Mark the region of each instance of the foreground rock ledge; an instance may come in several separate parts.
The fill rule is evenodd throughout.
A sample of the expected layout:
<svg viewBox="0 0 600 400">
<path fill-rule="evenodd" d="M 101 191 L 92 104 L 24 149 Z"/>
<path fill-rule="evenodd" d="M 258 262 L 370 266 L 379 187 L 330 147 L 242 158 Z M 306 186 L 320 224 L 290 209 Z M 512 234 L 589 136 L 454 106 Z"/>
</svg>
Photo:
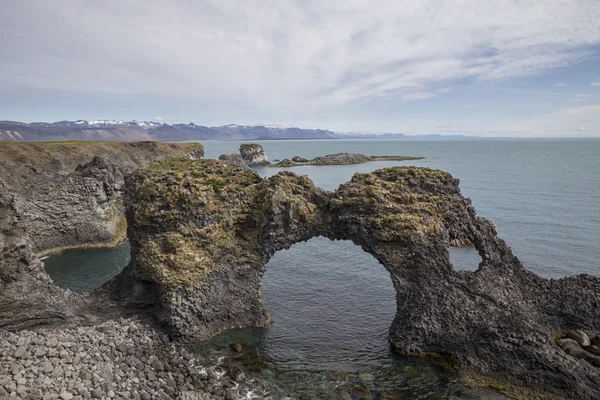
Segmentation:
<svg viewBox="0 0 600 400">
<path fill-rule="evenodd" d="M 589 363 L 566 355 L 552 340 L 551 333 L 561 329 L 599 330 L 600 326 L 600 279 L 584 275 L 549 281 L 526 270 L 505 242 L 498 238 L 493 223 L 476 215 L 470 201 L 461 195 L 458 180 L 447 173 L 424 168 L 396 167 L 357 175 L 333 193 L 316 188 L 308 178 L 284 171 L 264 180 L 251 170 L 212 160 L 167 160 L 137 172 L 129 178 L 126 203 L 133 262 L 108 286 L 115 296 L 129 306 L 145 306 L 177 337 L 185 339 L 208 338 L 227 329 L 269 325 L 270 319 L 261 299 L 260 281 L 266 262 L 277 251 L 319 235 L 335 240 L 349 239 L 377 258 L 389 272 L 397 294 L 397 312 L 389 332 L 389 340 L 398 353 L 409 355 L 434 354 L 457 361 L 456 368 L 480 384 L 490 385 L 503 391 L 554 398 L 597 398 L 600 382 L 598 370 Z M 448 249 L 451 241 L 459 240 L 472 242 L 484 260 L 476 272 L 457 271 L 450 265 Z"/>
</svg>

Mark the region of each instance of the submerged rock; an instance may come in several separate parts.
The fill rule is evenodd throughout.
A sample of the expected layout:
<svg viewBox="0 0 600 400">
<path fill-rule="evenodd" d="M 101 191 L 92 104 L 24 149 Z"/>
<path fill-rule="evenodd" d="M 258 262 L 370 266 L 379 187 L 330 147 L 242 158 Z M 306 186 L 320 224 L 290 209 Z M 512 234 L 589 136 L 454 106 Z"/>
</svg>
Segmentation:
<svg viewBox="0 0 600 400">
<path fill-rule="evenodd" d="M 270 165 L 266 155 L 263 148 L 260 144 L 241 144 L 239 150 L 242 158 L 248 166 L 265 166 Z"/>
</svg>

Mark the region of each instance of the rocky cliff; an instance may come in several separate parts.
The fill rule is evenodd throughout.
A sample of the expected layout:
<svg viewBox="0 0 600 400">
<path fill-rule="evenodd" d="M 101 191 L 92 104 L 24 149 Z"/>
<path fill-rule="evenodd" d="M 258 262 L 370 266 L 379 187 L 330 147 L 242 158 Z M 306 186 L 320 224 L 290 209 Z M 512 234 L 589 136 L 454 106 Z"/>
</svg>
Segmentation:
<svg viewBox="0 0 600 400">
<path fill-rule="evenodd" d="M 77 142 L 21 143 L 0 142 L 0 181 L 13 198 L 14 206 L 20 210 L 23 225 L 29 233 L 33 251 L 38 252 L 81 245 L 90 246 L 115 244 L 125 238 L 125 223 L 121 198 L 124 175 L 166 157 L 181 157 L 202 158 L 204 153 L 202 145 L 192 143 L 172 144 L 153 142 L 121 143 L 113 142 Z"/>
<path fill-rule="evenodd" d="M 476 215 L 470 201 L 461 195 L 457 180 L 447 173 L 424 168 L 398 167 L 357 175 L 333 193 L 317 189 L 308 178 L 284 171 L 264 180 L 250 170 L 212 160 L 193 161 L 181 159 L 161 161 L 128 177 L 126 199 L 129 237 L 132 245 L 132 261 L 125 271 L 106 287 L 123 305 L 148 309 L 176 338 L 204 339 L 231 328 L 268 325 L 270 320 L 261 298 L 260 281 L 266 263 L 275 252 L 315 236 L 351 240 L 376 257 L 389 272 L 396 291 L 397 312 L 388 334 L 393 348 L 401 354 L 436 357 L 461 377 L 523 397 L 595 399 L 600 388 L 600 375 L 589 357 L 580 359 L 566 353 L 553 342 L 553 335 L 565 329 L 581 329 L 591 333 L 600 329 L 600 279 L 584 275 L 548 281 L 526 270 L 505 242 L 498 238 L 492 223 Z M 476 272 L 454 270 L 449 258 L 449 245 L 457 241 L 474 244 L 483 260 Z"/>
</svg>

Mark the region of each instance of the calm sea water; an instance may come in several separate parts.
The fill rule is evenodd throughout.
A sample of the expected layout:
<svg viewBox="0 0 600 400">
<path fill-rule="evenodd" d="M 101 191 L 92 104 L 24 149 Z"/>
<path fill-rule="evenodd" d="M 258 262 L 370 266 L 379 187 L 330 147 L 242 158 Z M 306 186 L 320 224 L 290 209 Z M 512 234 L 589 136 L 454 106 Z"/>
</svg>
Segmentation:
<svg viewBox="0 0 600 400">
<path fill-rule="evenodd" d="M 216 361 L 228 356 L 227 344 L 235 340 L 243 340 L 266 362 L 267 368 L 247 375 L 253 383 L 263 385 L 273 398 L 284 398 L 286 394 L 304 393 L 321 398 L 328 398 L 347 390 L 353 398 L 359 398 L 365 390 L 373 394 L 374 398 L 441 398 L 450 389 L 447 380 L 432 364 L 396 357 L 389 350 L 386 334 L 395 312 L 395 294 L 388 274 L 378 262 L 352 243 L 316 238 L 277 253 L 270 261 L 263 279 L 263 297 L 275 323 L 269 329 L 234 332 L 195 346 L 195 351 Z M 372 155 L 400 155 L 425 156 L 426 160 L 406 162 L 381 162 L 344 166 L 309 166 L 290 168 L 295 172 L 309 176 L 317 186 L 331 190 L 350 179 L 355 172 L 365 172 L 394 165 L 416 165 L 445 170 L 460 179 L 463 195 L 471 197 L 478 214 L 495 221 L 500 237 L 505 239 L 528 268 L 545 277 L 557 277 L 581 273 L 600 274 L 600 140 L 363 141 L 359 140 L 325 140 L 321 141 L 261 141 L 270 160 L 288 158 L 298 155 L 308 158 L 338 152 L 354 152 Z M 116 250 L 68 253 L 47 258 L 47 269 L 57 284 L 77 290 L 92 290 L 128 263 L 128 246 Z M 205 142 L 206 155 L 210 158 L 237 151 L 241 142 Z M 459 249 L 451 254 L 455 267 L 474 269 L 479 261 L 478 256 L 469 250 Z M 259 168 L 259 173 L 264 176 L 275 174 L 279 169 Z"/>
</svg>

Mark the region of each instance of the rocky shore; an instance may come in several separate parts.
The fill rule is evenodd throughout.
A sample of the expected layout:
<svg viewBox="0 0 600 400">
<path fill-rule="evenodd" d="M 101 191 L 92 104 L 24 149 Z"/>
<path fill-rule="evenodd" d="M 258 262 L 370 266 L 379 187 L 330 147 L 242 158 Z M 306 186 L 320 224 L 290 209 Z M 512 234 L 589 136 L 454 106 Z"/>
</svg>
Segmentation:
<svg viewBox="0 0 600 400">
<path fill-rule="evenodd" d="M 397 156 L 370 156 L 354 153 L 337 153 L 314 158 L 310 160 L 297 156 L 296 156 L 291 159 L 284 159 L 269 166 L 279 168 L 309 165 L 338 165 L 361 164 L 374 161 L 397 161 L 420 160 L 424 157 Z"/>
<path fill-rule="evenodd" d="M 271 321 L 261 297 L 261 279 L 266 263 L 275 252 L 318 235 L 336 240 L 351 240 L 373 255 L 389 273 L 396 290 L 397 311 L 389 331 L 389 342 L 400 355 L 434 358 L 460 379 L 520 398 L 549 398 L 596 399 L 600 386 L 598 346 L 600 278 L 584 275 L 547 280 L 527 270 L 497 233 L 492 222 L 477 215 L 469 199 L 462 196 L 458 180 L 443 171 L 412 167 L 393 167 L 356 175 L 332 193 L 318 188 L 307 177 L 284 171 L 265 179 L 247 167 L 214 160 L 192 160 L 187 157 L 159 161 L 124 178 L 124 197 L 132 260 L 122 273 L 93 294 L 77 294 L 54 286 L 34 252 L 30 224 L 19 197 L 8 184 L 0 184 L 0 390 L 0 397 L 43 398 L 127 398 L 126 392 L 137 398 L 232 398 L 248 396 L 246 390 L 214 370 L 203 368 L 181 346 L 170 343 L 164 334 L 179 342 L 207 339 L 230 329 L 267 326 Z M 451 245 L 473 245 L 483 259 L 476 272 L 454 270 L 447 251 Z M 114 166 L 95 157 L 78 170 L 98 184 L 97 176 L 106 177 Z M 151 322 L 152 326 L 121 317 L 134 315 Z M 228 374 L 241 380 L 240 370 L 233 368 Z M 69 213 L 52 217 L 68 222 Z"/>
<path fill-rule="evenodd" d="M 206 367 L 182 346 L 171 342 L 168 336 L 134 319 L 122 318 L 97 325 L 58 330 L 45 330 L 12 332 L 0 331 L 0 399 L 58 399 L 62 400 L 89 399 L 131 399 L 142 400 L 175 398 L 196 400 L 251 398 L 249 389 L 233 381 L 221 367 Z"/>
</svg>

